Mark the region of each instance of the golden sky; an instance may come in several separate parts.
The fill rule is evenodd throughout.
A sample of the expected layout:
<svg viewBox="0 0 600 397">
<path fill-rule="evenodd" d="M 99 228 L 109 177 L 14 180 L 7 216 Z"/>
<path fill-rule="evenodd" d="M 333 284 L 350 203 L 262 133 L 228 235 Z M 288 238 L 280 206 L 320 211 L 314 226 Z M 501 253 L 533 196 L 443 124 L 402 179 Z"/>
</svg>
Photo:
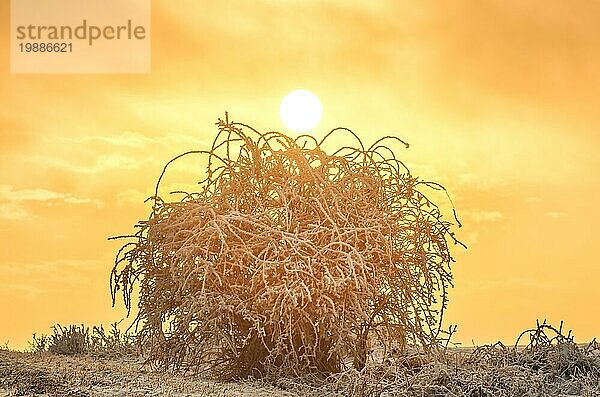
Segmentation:
<svg viewBox="0 0 600 397">
<path fill-rule="evenodd" d="M 449 189 L 464 227 L 457 234 L 470 247 L 466 251 L 456 246 L 455 283 L 445 324 L 459 324 L 457 339 L 467 345 L 500 341 L 511 342 L 538 318 L 565 322 L 581 342 L 600 335 L 599 213 L 600 129 L 600 3 L 596 1 L 487 1 L 386 2 L 294 0 L 181 1 L 152 0 L 152 73 L 144 75 L 10 75 L 9 57 L 0 57 L 0 342 L 22 349 L 33 332 L 48 332 L 52 323 L 108 323 L 123 318 L 124 310 L 110 308 L 108 277 L 119 242 L 107 241 L 107 236 L 128 233 L 137 220 L 147 217 L 148 207 L 141 202 L 149 195 L 166 160 L 189 149 L 205 149 L 215 133 L 214 122 L 228 110 L 230 118 L 266 130 L 285 128 L 279 119 L 279 102 L 288 91 L 303 87 L 320 96 L 324 116 L 314 133 L 320 136 L 337 126 L 350 127 L 368 143 L 383 135 L 396 135 L 412 144 L 402 155 L 416 175 L 443 183 Z M 9 0 L 0 0 L 0 53 L 9 54 Z M 170 175 L 171 183 L 198 180 L 192 163 L 186 163 Z"/>
</svg>

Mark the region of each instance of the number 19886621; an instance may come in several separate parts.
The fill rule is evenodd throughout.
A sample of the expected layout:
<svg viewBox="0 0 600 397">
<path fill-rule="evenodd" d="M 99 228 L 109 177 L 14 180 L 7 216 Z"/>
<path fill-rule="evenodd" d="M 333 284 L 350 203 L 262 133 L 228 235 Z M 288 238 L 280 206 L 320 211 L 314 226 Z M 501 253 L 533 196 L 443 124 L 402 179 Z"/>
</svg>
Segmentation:
<svg viewBox="0 0 600 397">
<path fill-rule="evenodd" d="M 63 53 L 72 52 L 72 43 L 39 43 L 36 42 L 32 43 L 19 43 L 19 48 L 21 52 L 26 52 L 53 53 Z"/>
</svg>

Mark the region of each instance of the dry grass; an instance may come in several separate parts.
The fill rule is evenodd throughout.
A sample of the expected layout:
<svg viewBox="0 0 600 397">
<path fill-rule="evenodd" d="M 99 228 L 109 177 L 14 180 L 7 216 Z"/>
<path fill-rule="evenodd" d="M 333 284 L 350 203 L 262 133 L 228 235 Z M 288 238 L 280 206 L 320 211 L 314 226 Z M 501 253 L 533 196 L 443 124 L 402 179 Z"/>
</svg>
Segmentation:
<svg viewBox="0 0 600 397">
<path fill-rule="evenodd" d="M 594 340 L 588 344 L 580 345 L 574 343 L 571 334 L 563 335 L 561 327 L 555 328 L 544 322 L 521 334 L 528 339 L 526 346 L 508 347 L 500 343 L 469 349 L 451 349 L 434 354 L 411 354 L 406 352 L 387 365 L 374 365 L 362 371 L 349 371 L 332 375 L 324 381 L 311 384 L 305 381 L 282 379 L 278 381 L 279 386 L 303 396 L 353 396 L 358 397 L 377 396 L 464 396 L 475 397 L 568 396 L 582 396 L 591 397 L 600 395 L 600 345 Z M 517 343 L 526 341 L 520 337 Z"/>
<path fill-rule="evenodd" d="M 428 351 L 439 346 L 447 336 L 439 329 L 447 300 L 447 290 L 452 281 L 448 240 L 459 244 L 450 230 L 451 223 L 443 219 L 438 207 L 423 194 L 424 189 L 446 190 L 439 184 L 422 181 L 413 175 L 385 144 L 404 141 L 389 136 L 367 148 L 349 129 L 335 129 L 320 142 L 308 135 L 293 138 L 277 132 L 261 133 L 244 124 L 225 121 L 217 122 L 219 131 L 210 151 L 190 151 L 170 161 L 159 178 L 149 219 L 139 222 L 136 232 L 118 254 L 111 278 L 113 301 L 120 290 L 126 305 L 131 310 L 131 294 L 137 282 L 140 288 L 137 318 L 141 327 L 139 336 L 151 362 L 163 368 L 182 368 L 197 372 L 208 371 L 220 378 L 338 373 L 352 367 L 363 370 L 372 351 L 379 351 L 382 360 L 410 346 Z M 208 162 L 206 177 L 195 192 L 184 192 L 181 201 L 167 201 L 159 196 L 160 181 L 171 162 L 190 154 L 204 155 Z M 328 154 L 323 147 L 337 133 L 354 142 Z"/>
<path fill-rule="evenodd" d="M 499 343 L 471 349 L 450 349 L 424 354 L 406 350 L 384 363 L 369 363 L 361 372 L 351 368 L 324 378 L 308 375 L 293 378 L 285 377 L 268 380 L 246 380 L 242 382 L 216 382 L 187 374 L 151 371 L 131 356 L 110 358 L 86 355 L 69 356 L 44 353 L 28 354 L 0 350 L 0 397 L 5 392 L 12 396 L 38 395 L 47 396 L 176 396 L 180 397 L 237 396 L 257 397 L 264 396 L 301 396 L 314 397 L 329 396 L 352 397 L 429 396 L 491 397 L 554 396 L 600 396 L 600 346 L 595 340 L 585 345 L 575 344 L 570 334 L 563 335 L 561 327 L 555 328 L 542 322 L 519 338 L 527 346 L 509 347 Z"/>
<path fill-rule="evenodd" d="M 48 335 L 45 334 L 39 335 L 34 334 L 30 343 L 30 350 L 34 353 L 40 353 L 47 352 L 62 355 L 75 355 L 90 354 L 98 356 L 107 356 L 120 357 L 130 355 L 135 355 L 139 352 L 136 342 L 136 336 L 121 332 L 118 327 L 118 323 L 113 323 L 107 332 L 103 325 L 93 326 L 92 329 L 84 325 L 75 325 L 63 326 L 59 324 L 54 326 L 52 334 Z"/>
</svg>

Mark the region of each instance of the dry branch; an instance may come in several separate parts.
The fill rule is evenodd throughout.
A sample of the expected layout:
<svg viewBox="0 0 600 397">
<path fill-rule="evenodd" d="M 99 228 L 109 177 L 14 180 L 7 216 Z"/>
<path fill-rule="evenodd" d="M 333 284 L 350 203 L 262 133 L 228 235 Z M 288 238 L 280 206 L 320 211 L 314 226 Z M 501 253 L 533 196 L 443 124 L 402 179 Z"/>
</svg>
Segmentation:
<svg viewBox="0 0 600 397">
<path fill-rule="evenodd" d="M 356 368 L 363 368 L 370 351 L 380 347 L 384 355 L 410 345 L 428 349 L 441 343 L 440 325 L 452 279 L 448 241 L 461 244 L 450 230 L 451 223 L 443 219 L 440 210 L 422 191 L 429 188 L 446 190 L 440 185 L 415 178 L 385 143 L 400 139 L 386 136 L 367 149 L 351 130 L 335 129 L 320 142 L 308 135 L 292 138 L 278 132 L 261 133 L 251 127 L 226 120 L 217 122 L 219 130 L 210 151 L 188 151 L 167 163 L 157 183 L 150 219 L 138 223 L 133 239 L 119 251 L 111 277 L 113 305 L 119 290 L 129 310 L 133 286 L 139 282 L 140 292 L 137 318 L 140 322 L 142 343 L 148 350 L 150 360 L 158 365 L 199 371 L 210 370 L 219 377 L 339 372 L 352 362 Z M 195 192 L 185 192 L 181 201 L 167 201 L 159 196 L 160 183 L 170 163 L 191 153 L 207 157 L 206 177 Z M 332 154 L 324 152 L 324 143 L 340 132 L 356 140 L 356 145 L 344 146 Z"/>
</svg>

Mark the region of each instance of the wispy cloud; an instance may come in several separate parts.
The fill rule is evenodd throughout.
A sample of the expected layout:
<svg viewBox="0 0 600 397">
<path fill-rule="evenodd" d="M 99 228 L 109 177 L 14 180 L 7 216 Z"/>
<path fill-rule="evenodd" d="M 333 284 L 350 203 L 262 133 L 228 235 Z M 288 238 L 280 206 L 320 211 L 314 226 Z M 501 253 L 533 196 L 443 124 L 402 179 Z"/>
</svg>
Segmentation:
<svg viewBox="0 0 600 397">
<path fill-rule="evenodd" d="M 31 215 L 28 212 L 20 203 L 16 202 L 0 202 L 0 219 L 11 220 L 20 220 L 30 218 Z"/>
<path fill-rule="evenodd" d="M 99 155 L 92 164 L 87 164 L 56 158 L 50 158 L 38 157 L 25 159 L 28 162 L 33 162 L 48 167 L 63 169 L 70 172 L 81 174 L 96 174 L 109 171 L 118 170 L 129 170 L 141 168 L 143 164 L 147 163 L 150 160 L 141 159 L 118 154 L 113 154 L 109 155 Z"/>
<path fill-rule="evenodd" d="M 110 145 L 132 147 L 143 147 L 154 140 L 140 133 L 134 132 L 125 132 L 120 135 L 112 136 L 90 136 L 88 135 L 76 137 L 65 137 L 60 139 L 64 141 L 74 143 L 95 143 L 102 142 Z"/>
<path fill-rule="evenodd" d="M 6 287 L 4 292 L 10 292 L 15 293 L 22 297 L 35 298 L 42 294 L 60 292 L 73 287 L 75 285 L 81 285 L 90 282 L 95 274 L 105 269 L 107 264 L 97 260 L 58 260 L 54 261 L 49 261 L 17 263 L 6 263 L 0 264 L 0 283 Z"/>
<path fill-rule="evenodd" d="M 0 218 L 12 220 L 27 219 L 32 216 L 26 208 L 24 204 L 30 202 L 60 202 L 68 204 L 83 205 L 94 205 L 97 207 L 103 207 L 102 201 L 86 198 L 78 197 L 68 193 L 61 193 L 50 190 L 37 188 L 31 189 L 24 189 L 16 190 L 13 186 L 7 185 L 0 185 Z"/>
<path fill-rule="evenodd" d="M 545 213 L 545 215 L 550 218 L 557 219 L 566 217 L 567 214 L 563 212 L 555 211 L 550 211 Z"/>
<path fill-rule="evenodd" d="M 126 132 L 112 136 L 90 135 L 63 137 L 58 139 L 72 147 L 73 153 L 87 153 L 87 156 L 72 157 L 68 159 L 57 156 L 42 157 L 38 156 L 25 158 L 25 162 L 45 167 L 60 169 L 76 174 L 82 174 L 87 175 L 104 173 L 113 171 L 138 170 L 154 162 L 158 153 L 162 150 L 170 152 L 180 147 L 182 151 L 192 148 L 208 148 L 210 143 L 191 135 L 174 133 L 155 136 L 148 136 L 138 132 Z"/>
<path fill-rule="evenodd" d="M 469 218 L 475 222 L 495 222 L 504 218 L 503 214 L 499 211 L 472 210 L 468 213 Z"/>
<path fill-rule="evenodd" d="M 74 137 L 68 137 L 62 138 L 63 141 L 80 144 L 94 143 L 104 143 L 108 145 L 115 146 L 133 148 L 144 148 L 149 146 L 164 145 L 176 145 L 183 144 L 194 147 L 200 144 L 205 146 L 209 143 L 199 139 L 195 136 L 177 133 L 165 134 L 158 136 L 148 136 L 138 132 L 128 131 L 120 134 L 111 136 L 89 135 Z"/>
</svg>

